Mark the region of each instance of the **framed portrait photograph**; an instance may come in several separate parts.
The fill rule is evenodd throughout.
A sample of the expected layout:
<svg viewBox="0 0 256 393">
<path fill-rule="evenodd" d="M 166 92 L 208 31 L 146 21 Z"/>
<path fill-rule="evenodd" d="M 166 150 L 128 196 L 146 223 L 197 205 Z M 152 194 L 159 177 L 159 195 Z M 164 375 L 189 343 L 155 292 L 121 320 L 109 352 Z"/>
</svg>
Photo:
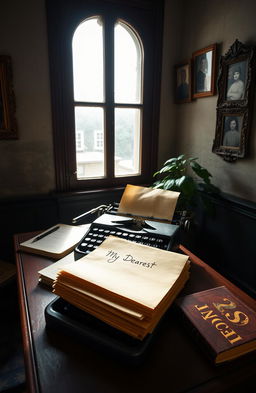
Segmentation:
<svg viewBox="0 0 256 393">
<path fill-rule="evenodd" d="M 244 44 L 236 40 L 232 45 L 227 53 L 223 56 L 221 56 L 220 63 L 220 74 L 218 80 L 218 93 L 219 93 L 217 105 L 219 107 L 247 107 L 250 103 L 252 92 L 252 86 L 255 79 L 255 48 Z"/>
<path fill-rule="evenodd" d="M 184 103 L 191 102 L 191 60 L 184 62 L 175 66 L 175 102 L 178 103 Z"/>
<path fill-rule="evenodd" d="M 242 111 L 237 110 L 230 112 L 226 110 L 217 112 L 217 116 L 216 133 L 214 142 L 213 147 L 213 152 L 222 156 L 223 159 L 227 161 L 234 161 L 245 156 L 246 151 L 246 147 L 248 136 L 248 110 Z"/>
<path fill-rule="evenodd" d="M 217 84 L 218 88 L 217 115 L 215 136 L 212 151 L 221 156 L 225 161 L 234 162 L 239 158 L 243 158 L 246 156 L 249 144 L 248 140 L 253 110 L 252 112 L 253 96 L 255 88 L 256 54 L 256 50 L 254 46 L 249 46 L 241 43 L 237 39 L 231 46 L 226 54 L 220 57 L 220 71 Z"/>
<path fill-rule="evenodd" d="M 247 75 L 248 61 L 246 60 L 242 60 L 244 61 L 239 61 L 228 65 L 227 74 L 227 79 L 225 95 L 226 100 L 229 101 L 243 100 L 245 96 L 245 88 L 247 80 Z"/>
<path fill-rule="evenodd" d="M 0 55 L 0 139 L 18 139 L 17 129 L 17 125 L 15 115 L 15 101 L 12 83 L 12 73 L 11 58 L 8 56 Z"/>
<path fill-rule="evenodd" d="M 236 115 L 232 114 L 234 115 L 224 115 L 223 118 L 222 142 L 222 146 L 232 149 L 239 149 L 241 141 L 241 133 L 243 120 L 243 116 L 241 115 Z"/>
<path fill-rule="evenodd" d="M 192 93 L 193 98 L 198 98 L 202 97 L 211 96 L 215 94 L 216 78 L 215 71 L 216 73 L 216 44 L 212 44 L 212 45 L 197 51 L 192 54 L 193 74 L 193 95 Z"/>
</svg>

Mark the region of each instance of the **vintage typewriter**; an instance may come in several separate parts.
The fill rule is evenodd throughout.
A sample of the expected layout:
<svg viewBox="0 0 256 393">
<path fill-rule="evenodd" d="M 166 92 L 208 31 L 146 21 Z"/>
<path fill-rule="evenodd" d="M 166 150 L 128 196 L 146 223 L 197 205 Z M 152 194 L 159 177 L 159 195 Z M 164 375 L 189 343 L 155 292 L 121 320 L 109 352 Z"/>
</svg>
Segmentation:
<svg viewBox="0 0 256 393">
<path fill-rule="evenodd" d="M 87 216 L 95 214 L 98 216 L 92 223 L 75 250 L 76 256 L 76 260 L 92 251 L 97 247 L 110 235 L 116 236 L 127 240 L 154 247 L 166 250 L 171 250 L 175 242 L 177 242 L 179 233 L 180 225 L 172 223 L 166 220 L 166 222 L 147 219 L 146 217 L 137 217 L 126 215 L 121 215 L 117 212 L 118 208 L 118 204 L 102 205 L 73 219 L 73 223 L 76 223 Z"/>
<path fill-rule="evenodd" d="M 72 339 L 76 339 L 93 348 L 115 357 L 119 360 L 134 364 L 138 364 L 145 359 L 147 353 L 151 346 L 151 342 L 155 339 L 164 327 L 164 323 L 159 323 L 158 327 L 142 341 L 136 339 L 108 325 L 89 314 L 73 306 L 61 298 L 57 298 L 48 305 L 45 310 L 46 327 L 52 330 L 61 331 Z M 117 236 L 127 240 L 147 245 L 169 251 L 178 240 L 180 228 L 179 222 L 174 223 L 166 222 L 153 221 L 144 217 L 136 217 L 127 215 L 121 215 L 118 211 L 118 203 L 107 205 L 102 205 L 78 216 L 73 219 L 73 224 L 78 224 L 82 221 L 92 222 L 89 228 L 78 245 L 75 250 L 75 260 L 79 259 L 92 251 L 97 247 L 110 235 Z"/>
</svg>

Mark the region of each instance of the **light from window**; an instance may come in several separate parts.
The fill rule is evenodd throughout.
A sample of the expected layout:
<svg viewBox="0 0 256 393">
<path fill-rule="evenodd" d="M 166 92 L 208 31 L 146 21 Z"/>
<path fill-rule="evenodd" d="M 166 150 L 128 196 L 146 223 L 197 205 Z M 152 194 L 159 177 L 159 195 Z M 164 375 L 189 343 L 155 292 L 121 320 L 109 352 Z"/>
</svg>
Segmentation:
<svg viewBox="0 0 256 393">
<path fill-rule="evenodd" d="M 75 125 L 77 130 L 83 134 L 84 146 L 83 150 L 76 150 L 77 174 L 77 178 L 80 179 L 104 177 L 105 175 L 104 144 L 104 130 L 103 126 L 104 122 L 103 117 L 103 109 L 99 107 L 75 107 Z M 95 144 L 95 133 L 101 134 L 101 149 L 98 149 L 98 145 Z M 78 134 L 76 130 L 76 136 Z"/>
<path fill-rule="evenodd" d="M 115 176 L 135 175 L 140 173 L 140 155 L 141 129 L 140 110 L 131 108 L 116 108 L 115 111 Z"/>
<path fill-rule="evenodd" d="M 106 162 L 112 160 L 113 164 L 115 177 L 141 175 L 141 144 L 142 78 L 142 46 L 139 39 L 131 28 L 123 22 L 119 21 L 114 26 L 114 86 L 109 86 L 115 101 L 105 102 L 105 89 L 103 64 L 105 64 L 103 55 L 105 47 L 103 43 L 104 25 L 99 17 L 93 17 L 80 24 L 74 33 L 73 42 L 74 107 L 75 111 L 77 179 L 81 180 L 107 177 L 106 168 Z M 108 148 L 105 144 L 106 134 L 110 139 L 110 135 L 114 135 L 114 140 L 109 142 L 114 145 L 114 157 L 109 156 Z M 109 120 L 109 113 L 115 118 L 106 126 L 105 120 L 107 115 Z M 81 143 L 78 139 L 84 138 L 83 151 L 81 147 Z"/>
<path fill-rule="evenodd" d="M 97 17 L 87 20 L 79 25 L 74 34 L 72 43 L 73 59 L 73 70 L 74 92 L 74 97 L 75 101 L 92 102 L 103 102 L 104 93 L 103 92 L 104 81 L 103 64 L 103 31 L 101 19 Z"/>
<path fill-rule="evenodd" d="M 142 71 L 142 53 L 140 41 L 131 28 L 124 23 L 120 21 L 115 24 L 115 90 L 115 104 L 141 104 Z M 141 141 L 141 108 L 121 107 L 123 108 L 115 108 L 115 176 L 139 175 L 141 171 L 140 155 L 141 151 L 140 145 Z"/>
<path fill-rule="evenodd" d="M 134 33 L 132 29 L 120 21 L 115 24 L 115 103 L 127 103 L 136 104 L 141 103 L 141 88 L 142 52 L 140 43 L 137 37 Z"/>
</svg>

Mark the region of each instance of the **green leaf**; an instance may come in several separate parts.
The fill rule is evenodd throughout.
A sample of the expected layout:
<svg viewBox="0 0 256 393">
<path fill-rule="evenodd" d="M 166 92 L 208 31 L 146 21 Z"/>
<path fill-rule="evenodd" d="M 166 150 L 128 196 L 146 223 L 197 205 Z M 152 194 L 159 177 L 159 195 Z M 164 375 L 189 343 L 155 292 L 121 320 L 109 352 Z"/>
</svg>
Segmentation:
<svg viewBox="0 0 256 393">
<path fill-rule="evenodd" d="M 169 179 L 164 182 L 165 183 L 164 185 L 164 189 L 168 190 L 173 189 L 173 188 L 175 185 L 175 179 Z"/>
<path fill-rule="evenodd" d="M 208 171 L 208 170 L 204 168 L 199 164 L 197 162 L 193 162 L 191 165 L 191 166 L 193 170 L 199 177 L 203 179 L 205 183 L 210 184 L 210 177 L 212 177 L 212 176 Z"/>
<path fill-rule="evenodd" d="M 183 182 L 185 181 L 186 177 L 187 176 L 183 176 L 175 180 L 175 184 L 179 189 L 181 187 Z"/>
<path fill-rule="evenodd" d="M 172 159 L 168 159 L 164 164 L 164 165 L 174 163 L 175 162 L 176 163 L 177 162 L 177 158 L 170 158 Z"/>
<path fill-rule="evenodd" d="M 160 188 L 160 189 L 163 188 L 164 184 L 165 183 L 161 181 L 157 181 L 153 183 L 153 188 L 157 189 Z"/>
<path fill-rule="evenodd" d="M 160 169 L 159 173 L 162 174 L 160 173 L 170 172 L 176 168 L 176 165 L 168 165 L 164 166 L 164 167 Z"/>
</svg>

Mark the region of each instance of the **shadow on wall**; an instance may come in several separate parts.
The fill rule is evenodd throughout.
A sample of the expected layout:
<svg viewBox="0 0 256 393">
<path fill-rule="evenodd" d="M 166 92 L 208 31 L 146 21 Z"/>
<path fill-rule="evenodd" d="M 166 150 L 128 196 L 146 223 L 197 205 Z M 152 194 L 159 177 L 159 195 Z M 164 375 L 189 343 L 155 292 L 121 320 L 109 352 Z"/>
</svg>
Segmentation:
<svg viewBox="0 0 256 393">
<path fill-rule="evenodd" d="M 256 197 L 254 188 L 256 183 L 256 173 L 254 172 L 255 173 L 254 178 L 250 179 L 253 180 L 249 183 L 247 177 L 246 181 L 247 182 L 243 181 L 244 177 L 244 175 L 239 177 L 240 176 L 230 172 L 229 177 L 230 187 L 233 191 L 234 196 L 235 195 L 241 195 L 242 199 L 242 195 L 246 196 L 246 200 L 256 202 Z M 232 164 L 230 165 L 236 165 L 236 163 Z"/>
<path fill-rule="evenodd" d="M 255 285 L 256 279 L 256 267 L 255 263 L 256 245 L 254 238 L 256 227 L 256 203 L 246 201 L 223 194 L 211 200 L 215 207 L 213 216 L 205 215 L 202 210 L 199 210 L 197 215 L 198 229 L 198 242 L 196 246 L 196 253 L 202 259 L 237 285 L 250 295 L 256 298 L 256 289 Z"/>
</svg>

